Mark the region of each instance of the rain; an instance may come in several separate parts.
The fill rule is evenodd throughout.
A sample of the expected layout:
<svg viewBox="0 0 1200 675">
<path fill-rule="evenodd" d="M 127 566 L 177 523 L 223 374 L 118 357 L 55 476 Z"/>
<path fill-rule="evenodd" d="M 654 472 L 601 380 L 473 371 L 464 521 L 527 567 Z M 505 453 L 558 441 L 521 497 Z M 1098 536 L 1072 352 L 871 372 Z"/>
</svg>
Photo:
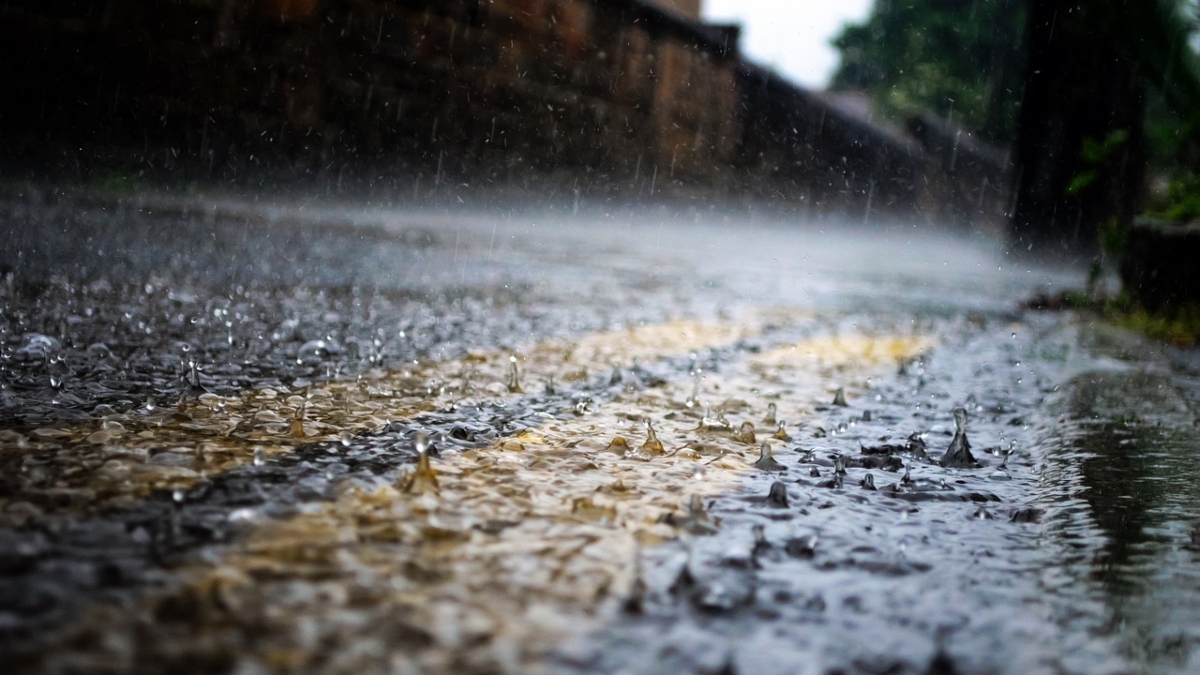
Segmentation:
<svg viewBox="0 0 1200 675">
<path fill-rule="evenodd" d="M 0 653 L 5 673 L 1107 673 L 1190 673 L 1200 668 L 1200 520 L 1196 292 L 1190 273 L 1197 140 L 1187 102 L 1200 99 L 1194 3 L 1131 9 L 1098 0 L 1065 15 L 1051 44 L 1043 7 L 1020 0 L 978 0 L 944 12 L 932 2 L 866 2 L 815 38 L 798 27 L 817 10 L 672 0 L 173 2 L 113 3 L 5 3 L 0 51 L 11 64 L 0 120 L 12 147 L 0 164 Z M 818 76 L 773 59 L 764 24 L 796 27 L 784 49 L 825 48 L 833 66 Z M 1078 101 L 1095 99 L 1074 125 L 1042 124 Z M 1062 54 L 1083 54 L 1115 66 L 1094 72 Z"/>
</svg>

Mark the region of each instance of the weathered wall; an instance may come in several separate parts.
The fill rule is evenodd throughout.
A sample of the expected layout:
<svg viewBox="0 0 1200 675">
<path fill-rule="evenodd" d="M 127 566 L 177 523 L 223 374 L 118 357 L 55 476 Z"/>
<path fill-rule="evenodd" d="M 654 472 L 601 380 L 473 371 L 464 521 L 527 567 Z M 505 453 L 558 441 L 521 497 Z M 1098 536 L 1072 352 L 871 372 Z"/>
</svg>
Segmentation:
<svg viewBox="0 0 1200 675">
<path fill-rule="evenodd" d="M 638 3 L 583 0 L 257 0 L 111 0 L 107 2 L 16 0 L 0 6 L 0 51 L 6 63 L 16 65 L 0 115 L 6 133 L 39 150 L 42 140 L 139 146 L 149 138 L 163 164 L 197 156 L 213 167 L 286 159 L 317 166 L 332 161 L 404 160 L 415 166 L 460 173 L 479 166 L 505 172 L 566 166 L 622 174 L 665 172 L 698 179 L 711 177 L 735 150 L 735 59 L 718 32 L 693 31 Z"/>
</svg>

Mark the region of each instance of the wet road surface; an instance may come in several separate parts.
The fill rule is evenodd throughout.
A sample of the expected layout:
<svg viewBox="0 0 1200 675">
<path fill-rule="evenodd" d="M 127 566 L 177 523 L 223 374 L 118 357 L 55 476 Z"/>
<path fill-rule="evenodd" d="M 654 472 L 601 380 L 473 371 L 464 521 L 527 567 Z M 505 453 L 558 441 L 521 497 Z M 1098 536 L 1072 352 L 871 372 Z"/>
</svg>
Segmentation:
<svg viewBox="0 0 1200 675">
<path fill-rule="evenodd" d="M 996 241 L 897 223 L 881 228 L 681 210 L 590 209 L 571 217 L 550 207 L 451 213 L 297 200 L 54 197 L 8 192 L 0 210 L 0 358 L 0 656 L 18 672 L 1119 673 L 1195 672 L 1200 666 L 1200 526 L 1196 418 L 1200 360 L 1078 315 L 1020 310 L 1034 292 L 1081 285 L 1082 272 L 1004 258 Z"/>
</svg>

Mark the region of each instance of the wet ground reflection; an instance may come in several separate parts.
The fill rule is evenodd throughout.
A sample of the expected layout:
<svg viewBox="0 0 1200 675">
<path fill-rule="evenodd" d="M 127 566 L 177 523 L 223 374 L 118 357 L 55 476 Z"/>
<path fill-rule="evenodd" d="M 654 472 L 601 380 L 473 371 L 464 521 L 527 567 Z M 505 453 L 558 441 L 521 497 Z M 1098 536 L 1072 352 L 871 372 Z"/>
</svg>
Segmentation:
<svg viewBox="0 0 1200 675">
<path fill-rule="evenodd" d="M 1064 573 L 1077 590 L 1092 588 L 1091 599 L 1105 608 L 1092 616 L 1091 632 L 1114 637 L 1123 656 L 1152 670 L 1191 672 L 1198 664 L 1194 653 L 1200 642 L 1200 609 L 1195 601 L 1200 592 L 1200 436 L 1195 429 L 1195 416 L 1179 389 L 1181 383 L 1168 372 L 1114 370 L 1081 374 L 1065 385 L 1059 405 L 1063 416 L 1056 426 L 1047 456 L 1047 476 L 1055 481 L 1059 500 L 1048 520 L 1047 534 L 1074 551 L 1064 559 Z"/>
</svg>

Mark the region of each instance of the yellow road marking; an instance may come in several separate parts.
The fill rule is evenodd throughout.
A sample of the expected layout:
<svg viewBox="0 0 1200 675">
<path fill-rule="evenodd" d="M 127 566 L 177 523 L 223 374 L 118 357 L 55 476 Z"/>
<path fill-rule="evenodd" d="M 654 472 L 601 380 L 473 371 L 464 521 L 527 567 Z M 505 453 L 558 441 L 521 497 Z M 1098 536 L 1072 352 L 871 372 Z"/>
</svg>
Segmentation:
<svg viewBox="0 0 1200 675">
<path fill-rule="evenodd" d="M 304 512 L 288 520 L 257 523 L 250 513 L 251 530 L 219 559 L 200 561 L 179 571 L 186 597 L 199 606 L 187 637 L 174 635 L 177 650 L 199 649 L 206 644 L 236 644 L 238 654 L 270 666 L 312 671 L 325 669 L 325 653 L 358 654 L 357 667 L 375 671 L 384 663 L 400 663 L 419 672 L 536 672 L 539 657 L 555 645 L 610 618 L 635 583 L 637 549 L 680 534 L 664 517 L 674 513 L 676 523 L 708 516 L 684 510 L 689 498 L 734 490 L 757 455 L 755 444 L 698 428 L 703 406 L 689 404 L 691 382 L 622 395 L 588 415 L 547 424 L 497 442 L 493 448 L 454 453 L 435 463 L 440 488 L 411 493 L 396 485 L 348 479 L 335 503 L 307 505 Z M 780 415 L 800 415 L 812 401 L 825 398 L 830 372 L 849 385 L 891 370 L 895 360 L 930 346 L 924 339 L 848 337 L 804 341 L 730 364 L 704 380 L 700 398 L 728 411 L 730 423 L 751 422 L 759 441 L 774 429 L 760 422 L 769 402 L 776 402 Z M 607 452 L 613 436 L 621 433 L 635 448 L 646 438 L 639 421 L 650 419 L 670 454 L 643 462 Z M 237 617 L 244 611 L 254 615 L 253 634 Z M 779 380 L 768 389 L 761 373 L 770 372 Z"/>
<path fill-rule="evenodd" d="M 738 325 L 681 320 L 588 335 L 577 341 L 555 340 L 541 341 L 522 353 L 476 352 L 449 362 L 424 361 L 395 371 L 373 370 L 356 380 L 321 383 L 304 390 L 252 389 L 233 396 L 204 395 L 182 406 L 159 404 L 154 409 L 107 415 L 84 425 L 37 429 L 26 435 L 7 430 L 0 438 L 0 459 L 22 471 L 33 486 L 17 495 L 0 498 L 0 526 L 22 526 L 34 512 L 63 511 L 74 514 L 129 505 L 155 490 L 185 489 L 210 476 L 288 452 L 300 444 L 337 441 L 343 433 L 355 435 L 384 428 L 389 422 L 464 402 L 508 396 L 510 369 L 514 358 L 525 387 L 541 388 L 546 381 L 569 381 L 587 373 L 602 373 L 618 364 L 717 346 L 755 335 L 760 330 L 751 318 L 743 318 Z"/>
</svg>

